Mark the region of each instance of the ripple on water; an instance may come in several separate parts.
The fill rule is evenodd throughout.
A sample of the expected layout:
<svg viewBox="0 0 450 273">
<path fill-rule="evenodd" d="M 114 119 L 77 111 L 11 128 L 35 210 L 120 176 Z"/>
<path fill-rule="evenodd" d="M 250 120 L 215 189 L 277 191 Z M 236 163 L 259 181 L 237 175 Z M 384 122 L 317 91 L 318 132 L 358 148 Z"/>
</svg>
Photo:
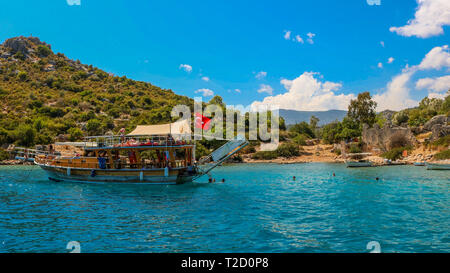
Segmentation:
<svg viewBox="0 0 450 273">
<path fill-rule="evenodd" d="M 68 241 L 79 241 L 83 252 L 367 252 L 366 246 L 369 241 L 379 241 L 383 252 L 450 252 L 449 172 L 432 172 L 420 167 L 405 166 L 358 169 L 346 169 L 342 164 L 309 164 L 279 165 L 274 164 L 232 165 L 220 167 L 213 174 L 217 181 L 225 177 L 226 183 L 198 183 L 174 186 L 111 185 L 56 183 L 47 180 L 44 172 L 35 167 L 0 167 L 0 252 L 65 252 Z M 382 178 L 377 183 L 375 177 Z"/>
</svg>

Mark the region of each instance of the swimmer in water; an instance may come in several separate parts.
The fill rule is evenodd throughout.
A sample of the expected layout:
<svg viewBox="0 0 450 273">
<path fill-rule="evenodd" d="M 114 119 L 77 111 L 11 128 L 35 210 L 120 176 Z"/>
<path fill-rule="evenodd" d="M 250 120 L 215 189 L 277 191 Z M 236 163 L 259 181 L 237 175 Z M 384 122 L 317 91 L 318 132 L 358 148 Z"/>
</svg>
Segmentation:
<svg viewBox="0 0 450 273">
<path fill-rule="evenodd" d="M 223 180 L 220 182 L 225 183 L 225 179 L 221 179 Z"/>
<path fill-rule="evenodd" d="M 208 179 L 209 183 L 212 183 L 212 181 L 213 183 L 212 178 L 210 178 Z"/>
<path fill-rule="evenodd" d="M 294 175 L 293 178 L 294 182 L 296 179 L 296 177 Z"/>
<path fill-rule="evenodd" d="M 376 181 L 379 181 L 379 177 L 376 177 Z"/>
<path fill-rule="evenodd" d="M 333 171 L 333 177 L 337 176 L 336 175 Z"/>
</svg>

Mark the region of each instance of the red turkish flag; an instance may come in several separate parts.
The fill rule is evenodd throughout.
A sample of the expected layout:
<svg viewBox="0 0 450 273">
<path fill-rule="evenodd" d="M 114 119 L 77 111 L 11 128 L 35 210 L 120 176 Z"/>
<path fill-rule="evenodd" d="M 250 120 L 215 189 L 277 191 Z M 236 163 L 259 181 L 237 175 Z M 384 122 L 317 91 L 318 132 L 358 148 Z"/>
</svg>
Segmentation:
<svg viewBox="0 0 450 273">
<path fill-rule="evenodd" d="M 211 119 L 202 115 L 199 113 L 195 113 L 195 126 L 196 128 L 200 128 L 206 131 L 210 129 L 211 123 Z"/>
</svg>

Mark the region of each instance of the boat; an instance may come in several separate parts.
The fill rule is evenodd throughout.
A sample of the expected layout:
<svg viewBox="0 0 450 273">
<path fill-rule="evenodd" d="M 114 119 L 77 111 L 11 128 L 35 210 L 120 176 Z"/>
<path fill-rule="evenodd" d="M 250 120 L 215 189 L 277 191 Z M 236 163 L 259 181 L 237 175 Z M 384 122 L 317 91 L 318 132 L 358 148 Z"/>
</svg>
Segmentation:
<svg viewBox="0 0 450 273">
<path fill-rule="evenodd" d="M 450 170 L 450 164 L 446 163 L 443 163 L 433 162 L 432 163 L 428 163 L 426 164 L 427 168 L 427 170 Z"/>
<path fill-rule="evenodd" d="M 414 162 L 413 165 L 416 166 L 426 166 L 427 163 L 425 162 Z"/>
<path fill-rule="evenodd" d="M 249 143 L 244 137 L 239 136 L 223 145 L 209 156 L 209 164 L 202 166 L 195 162 L 195 140 L 190 140 L 190 123 L 186 120 L 176 123 L 159 125 L 139 125 L 134 131 L 127 135 L 97 136 L 86 137 L 83 142 L 77 143 L 83 149 L 83 154 L 70 156 L 47 154 L 37 155 L 34 162 L 46 172 L 50 180 L 59 182 L 64 181 L 73 182 L 98 183 L 173 184 L 183 184 L 194 180 L 208 173 Z"/>
<path fill-rule="evenodd" d="M 351 154 L 347 154 L 346 157 L 345 163 L 348 168 L 367 167 L 373 167 L 373 163 L 369 160 L 363 159 L 366 157 L 371 155 L 371 153 L 349 153 Z"/>
</svg>

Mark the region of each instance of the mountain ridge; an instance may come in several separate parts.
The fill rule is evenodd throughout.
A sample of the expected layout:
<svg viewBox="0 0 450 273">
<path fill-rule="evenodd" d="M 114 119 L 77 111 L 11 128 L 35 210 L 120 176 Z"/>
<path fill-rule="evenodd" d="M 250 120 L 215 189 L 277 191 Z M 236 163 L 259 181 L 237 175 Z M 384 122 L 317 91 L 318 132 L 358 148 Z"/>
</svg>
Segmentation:
<svg viewBox="0 0 450 273">
<path fill-rule="evenodd" d="M 340 121 L 346 116 L 347 112 L 348 111 L 340 110 L 316 111 L 303 111 L 284 109 L 279 109 L 280 116 L 284 118 L 286 125 L 291 125 L 305 121 L 309 123 L 311 116 L 316 116 L 320 120 L 318 124 L 323 125 L 330 123 L 337 120 Z"/>
</svg>

